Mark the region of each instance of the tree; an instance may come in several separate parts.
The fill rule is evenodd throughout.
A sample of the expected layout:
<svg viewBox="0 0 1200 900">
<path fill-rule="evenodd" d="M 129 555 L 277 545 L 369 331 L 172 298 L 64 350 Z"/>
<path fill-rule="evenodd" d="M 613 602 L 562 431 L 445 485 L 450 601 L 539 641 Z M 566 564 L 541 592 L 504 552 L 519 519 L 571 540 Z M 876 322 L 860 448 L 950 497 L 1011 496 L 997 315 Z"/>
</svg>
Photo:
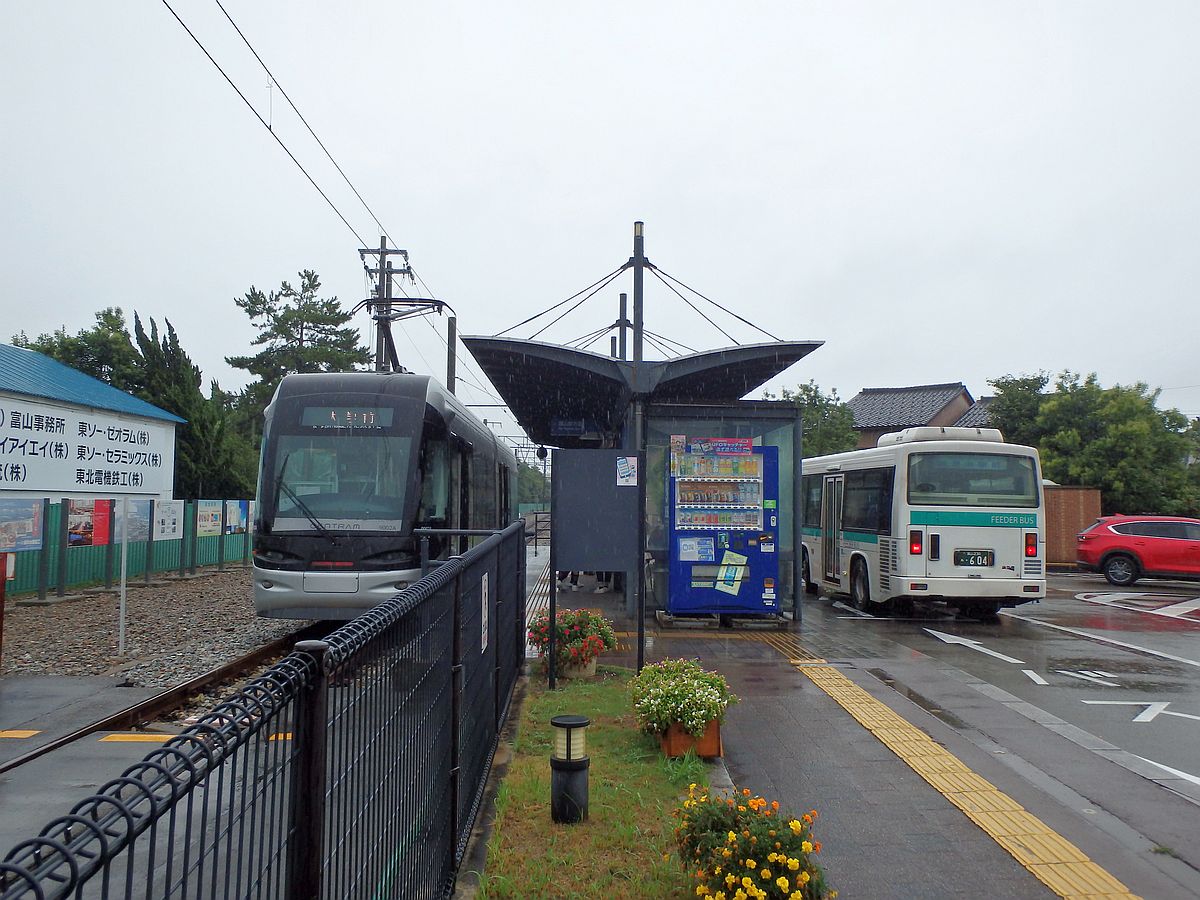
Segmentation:
<svg viewBox="0 0 1200 900">
<path fill-rule="evenodd" d="M 1196 482 L 1187 471 L 1189 452 L 1194 446 L 1188 436 L 1188 419 L 1175 409 L 1163 411 L 1156 408 L 1159 392 L 1142 383 L 1103 389 L 1094 373 L 1081 380 L 1078 374 L 1064 371 L 1057 379 L 1055 391 L 1042 399 L 1036 422 L 1044 475 L 1059 483 L 1097 486 L 1101 489 L 1103 512 L 1185 514 L 1197 510 Z"/>
<path fill-rule="evenodd" d="M 991 421 L 1003 433 L 1007 442 L 1037 447 L 1041 435 L 1038 430 L 1037 419 L 1044 396 L 1043 392 L 1049 381 L 1049 375 L 1043 371 L 1035 375 L 1005 375 L 987 382 L 996 390 L 995 398 L 987 408 Z"/>
<path fill-rule="evenodd" d="M 235 298 L 234 303 L 245 312 L 260 333 L 251 343 L 264 348 L 254 356 L 226 356 L 226 362 L 233 367 L 245 369 L 259 380 L 247 388 L 241 413 L 247 421 L 256 420 L 261 415 L 284 375 L 294 373 L 337 372 L 352 371 L 370 360 L 369 350 L 360 343 L 358 331 L 347 325 L 352 315 L 343 311 L 336 297 L 321 299 L 316 296 L 321 287 L 317 274 L 310 269 L 299 273 L 300 281 L 298 290 L 285 280 L 279 289 L 265 294 L 254 286 L 241 298 Z"/>
<path fill-rule="evenodd" d="M 853 412 L 847 404 L 840 400 L 836 388 L 828 394 L 823 393 L 815 381 L 811 380 L 806 384 L 801 384 L 794 391 L 784 387 L 779 398 L 769 393 L 764 393 L 764 399 L 780 399 L 796 403 L 801 409 L 803 428 L 803 457 L 808 458 L 851 450 L 856 447 L 858 436 L 854 429 Z"/>
<path fill-rule="evenodd" d="M 177 427 L 174 492 L 176 498 L 195 499 L 252 496 L 253 486 L 255 461 L 253 449 L 238 439 L 231 427 L 226 396 L 213 381 L 210 387 L 210 398 L 205 398 L 201 391 L 202 373 L 182 348 L 172 324 L 165 319 L 166 333 L 160 338 L 156 322 L 151 317 L 149 335 L 135 314 L 135 335 L 143 362 L 143 386 L 139 394 L 148 401 L 187 420 Z"/>
<path fill-rule="evenodd" d="M 533 503 L 548 504 L 550 497 L 550 485 L 540 469 L 520 462 L 518 472 L 518 504 L 529 504 Z"/>
<path fill-rule="evenodd" d="M 13 345 L 37 351 L 125 392 L 134 393 L 141 387 L 141 360 L 129 334 L 123 311 L 116 307 L 109 307 L 95 313 L 96 324 L 90 329 L 82 329 L 72 336 L 67 334 L 65 327 L 51 334 L 42 334 L 31 341 L 23 330 L 12 338 Z"/>
</svg>

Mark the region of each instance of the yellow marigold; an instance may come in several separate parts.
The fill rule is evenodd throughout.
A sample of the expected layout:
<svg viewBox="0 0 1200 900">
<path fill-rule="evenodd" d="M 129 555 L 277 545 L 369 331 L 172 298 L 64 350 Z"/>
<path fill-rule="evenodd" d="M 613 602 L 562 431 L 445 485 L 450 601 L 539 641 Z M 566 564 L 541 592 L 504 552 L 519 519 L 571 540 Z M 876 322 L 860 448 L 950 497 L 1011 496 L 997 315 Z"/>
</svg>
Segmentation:
<svg viewBox="0 0 1200 900">
<path fill-rule="evenodd" d="M 768 868 L 764 866 L 759 872 L 760 878 L 768 882 L 771 878 L 772 873 Z"/>
<path fill-rule="evenodd" d="M 752 881 L 749 876 L 742 876 L 741 883 L 743 888 L 751 888 L 754 886 Z"/>
<path fill-rule="evenodd" d="M 776 854 L 773 852 L 768 854 L 767 859 L 768 862 L 771 863 L 775 862 L 776 858 Z"/>
<path fill-rule="evenodd" d="M 788 858 L 787 862 L 788 868 L 792 871 L 796 871 L 800 868 L 800 863 L 798 859 L 794 858 Z"/>
<path fill-rule="evenodd" d="M 737 882 L 737 877 L 731 873 L 728 873 L 725 878 L 725 882 L 729 887 L 733 887 Z"/>
<path fill-rule="evenodd" d="M 809 853 L 813 852 L 813 844 L 806 840 L 801 843 L 801 848 L 805 853 Z"/>
<path fill-rule="evenodd" d="M 789 887 L 789 883 L 787 877 L 781 876 L 776 879 L 775 883 L 781 891 L 787 891 Z"/>
<path fill-rule="evenodd" d="M 728 843 L 736 843 L 737 839 L 736 835 L 733 831 L 729 831 L 727 838 Z"/>
<path fill-rule="evenodd" d="M 724 891 L 718 891 L 712 896 L 712 900 L 726 900 L 726 895 Z"/>
<path fill-rule="evenodd" d="M 790 894 L 788 900 L 804 900 L 803 896 L 801 891 L 797 890 Z"/>
<path fill-rule="evenodd" d="M 745 864 L 746 867 L 752 870 L 757 868 L 757 862 L 752 859 L 746 859 Z"/>
<path fill-rule="evenodd" d="M 788 825 L 794 834 L 800 834 L 803 829 L 803 827 L 798 820 L 793 819 L 788 822 Z"/>
<path fill-rule="evenodd" d="M 703 897 L 709 895 L 709 890 L 706 885 L 701 884 L 696 886 L 695 892 L 697 896 Z"/>
<path fill-rule="evenodd" d="M 746 807 L 742 805 L 737 806 L 739 812 L 744 812 L 746 811 Z"/>
<path fill-rule="evenodd" d="M 797 876 L 802 884 L 807 884 L 811 877 L 807 871 L 803 871 Z"/>
<path fill-rule="evenodd" d="M 746 900 L 747 896 L 743 890 L 738 889 L 734 895 L 734 900 Z"/>
<path fill-rule="evenodd" d="M 732 855 L 731 850 L 727 847 L 722 849 L 722 853 L 723 857 L 728 858 Z"/>
</svg>

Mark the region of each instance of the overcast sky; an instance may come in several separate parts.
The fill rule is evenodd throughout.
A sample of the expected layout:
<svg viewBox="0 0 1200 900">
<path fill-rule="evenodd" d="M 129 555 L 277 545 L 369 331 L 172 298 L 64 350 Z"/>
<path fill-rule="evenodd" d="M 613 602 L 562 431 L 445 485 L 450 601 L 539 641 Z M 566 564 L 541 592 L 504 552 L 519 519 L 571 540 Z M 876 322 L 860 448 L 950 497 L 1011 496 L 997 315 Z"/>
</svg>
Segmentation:
<svg viewBox="0 0 1200 900">
<path fill-rule="evenodd" d="M 1160 404 L 1200 416 L 1200 174 L 1200 53 L 1200 3 L 1188 2 L 777 2 L 435 3 L 222 0 L 235 21 L 435 295 L 458 310 L 460 334 L 493 334 L 589 285 L 630 257 L 633 220 L 645 220 L 647 256 L 663 270 L 782 338 L 826 343 L 770 385 L 776 389 L 813 379 L 847 399 L 863 387 L 963 381 L 975 397 L 991 393 L 986 380 L 1008 373 L 1095 371 L 1104 385 L 1142 381 L 1164 389 Z M 5 112 L 0 154 L 3 335 L 83 329 L 105 305 L 172 322 L 192 359 L 228 390 L 246 382 L 222 357 L 247 352 L 255 331 L 233 301 L 253 285 L 267 290 L 311 267 L 347 308 L 368 296 L 354 233 L 339 219 L 161 2 L 63 0 L 0 5 L 0 72 Z M 381 231 L 300 123 L 213 0 L 170 0 L 173 7 L 369 246 Z M 700 350 L 730 343 L 654 279 L 647 279 L 646 326 Z M 627 279 L 594 298 L 541 338 L 565 342 L 611 322 Z M 426 322 L 414 323 L 397 340 L 407 367 L 444 376 L 445 347 Z M 701 303 L 740 343 L 764 338 Z M 467 385 L 468 403 L 490 399 Z"/>
</svg>

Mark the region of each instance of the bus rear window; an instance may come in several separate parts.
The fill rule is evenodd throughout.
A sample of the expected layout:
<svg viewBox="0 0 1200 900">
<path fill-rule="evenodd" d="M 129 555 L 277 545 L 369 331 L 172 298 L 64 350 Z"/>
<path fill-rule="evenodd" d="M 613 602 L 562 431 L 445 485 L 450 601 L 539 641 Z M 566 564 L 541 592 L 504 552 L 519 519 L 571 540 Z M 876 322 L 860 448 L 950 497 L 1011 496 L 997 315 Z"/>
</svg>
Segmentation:
<svg viewBox="0 0 1200 900">
<path fill-rule="evenodd" d="M 1039 492 L 1034 461 L 1031 457 L 994 453 L 913 453 L 908 459 L 908 503 L 915 506 L 962 506 L 1036 508 L 1039 504 Z"/>
</svg>

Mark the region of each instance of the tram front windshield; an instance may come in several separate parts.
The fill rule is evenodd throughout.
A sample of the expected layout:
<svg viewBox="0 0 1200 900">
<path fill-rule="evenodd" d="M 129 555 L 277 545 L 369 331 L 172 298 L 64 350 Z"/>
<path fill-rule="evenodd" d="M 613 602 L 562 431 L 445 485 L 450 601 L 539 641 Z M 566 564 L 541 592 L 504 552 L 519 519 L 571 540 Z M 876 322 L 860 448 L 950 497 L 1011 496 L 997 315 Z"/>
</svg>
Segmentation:
<svg viewBox="0 0 1200 900">
<path fill-rule="evenodd" d="M 263 484 L 275 506 L 269 529 L 276 533 L 302 533 L 330 531 L 400 531 L 406 529 L 405 510 L 414 439 L 411 434 L 400 434 L 393 426 L 393 409 L 376 409 L 306 406 L 301 412 L 298 423 L 273 441 L 270 484 Z"/>
</svg>

